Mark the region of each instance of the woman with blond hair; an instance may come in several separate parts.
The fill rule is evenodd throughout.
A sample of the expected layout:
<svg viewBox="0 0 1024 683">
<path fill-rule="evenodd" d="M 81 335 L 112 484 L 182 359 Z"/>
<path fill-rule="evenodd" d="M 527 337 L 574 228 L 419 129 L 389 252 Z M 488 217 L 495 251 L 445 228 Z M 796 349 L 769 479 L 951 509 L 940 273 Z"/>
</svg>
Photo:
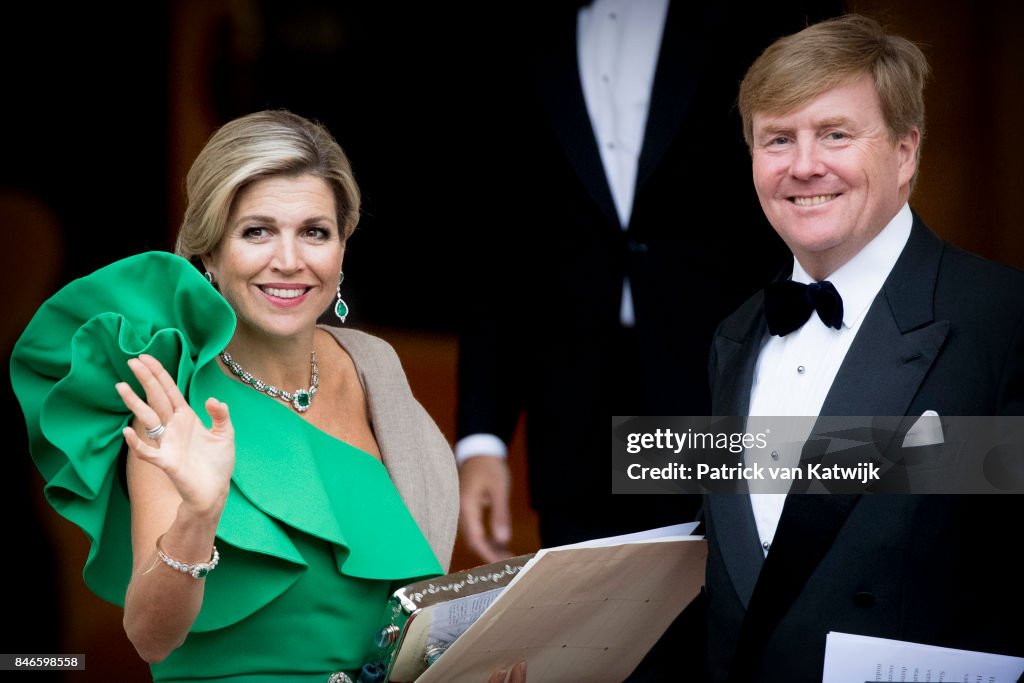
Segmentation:
<svg viewBox="0 0 1024 683">
<path fill-rule="evenodd" d="M 47 498 L 58 512 L 85 530 L 92 544 L 83 578 L 98 596 L 123 605 L 126 633 L 158 681 L 342 681 L 358 679 L 393 585 L 441 573 L 450 561 L 458 507 L 456 472 L 447 441 L 412 395 L 394 350 L 381 340 L 353 330 L 316 324 L 328 308 L 343 322 L 349 312 L 340 292 L 346 241 L 358 223 L 360 195 L 346 156 L 325 127 L 286 111 L 263 111 L 231 121 L 214 133 L 187 174 L 188 206 L 174 254 L 153 252 L 125 259 L 69 284 L 44 304 L 21 337 L 12 356 L 12 382 L 26 415 L 33 459 L 46 481 Z"/>
</svg>

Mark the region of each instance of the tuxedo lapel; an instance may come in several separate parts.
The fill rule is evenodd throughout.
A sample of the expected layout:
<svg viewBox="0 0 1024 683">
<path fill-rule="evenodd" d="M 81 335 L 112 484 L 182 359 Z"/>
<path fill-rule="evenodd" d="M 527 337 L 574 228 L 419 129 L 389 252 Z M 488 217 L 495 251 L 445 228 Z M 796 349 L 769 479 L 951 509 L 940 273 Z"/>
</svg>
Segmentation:
<svg viewBox="0 0 1024 683">
<path fill-rule="evenodd" d="M 904 250 L 871 307 L 838 372 L 821 410 L 822 415 L 904 416 L 944 343 L 949 330 L 949 321 L 935 321 L 933 297 L 944 245 L 915 214 L 911 235 Z"/>
<path fill-rule="evenodd" d="M 565 13 L 559 32 L 540 59 L 538 76 L 541 98 L 555 133 L 576 175 L 600 210 L 616 225 L 620 224 L 587 109 L 580 80 L 577 54 L 575 14 Z"/>
<path fill-rule="evenodd" d="M 746 680 L 751 674 L 750 668 L 758 662 L 761 650 L 768 641 L 772 631 L 799 595 L 809 578 L 829 549 L 860 497 L 856 495 L 834 494 L 830 495 L 792 495 L 787 497 L 772 546 L 759 575 L 741 632 L 735 658 L 734 680 Z"/>
<path fill-rule="evenodd" d="M 749 300 L 720 326 L 713 340 L 712 353 L 712 414 L 720 416 L 744 416 L 748 415 L 750 394 L 754 372 L 762 341 L 767 330 L 763 312 L 763 294 L 759 293 Z"/>
<path fill-rule="evenodd" d="M 692 11 L 679 2 L 669 2 L 648 110 L 648 114 L 637 171 L 636 188 L 641 187 L 658 165 L 685 120 L 703 68 L 703 61 L 707 53 L 704 44 L 707 35 L 700 22 L 687 21 Z"/>
<path fill-rule="evenodd" d="M 718 416 L 743 416 L 747 414 L 754 369 L 766 327 L 763 318 L 763 297 L 756 295 L 720 326 L 713 341 L 712 356 L 712 413 Z M 747 495 L 711 494 L 704 497 L 710 527 L 728 530 L 715 536 L 730 580 L 742 604 L 746 608 L 753 592 L 764 558 L 749 499 Z"/>
<path fill-rule="evenodd" d="M 747 609 L 764 562 L 764 554 L 759 542 L 759 537 L 748 495 L 722 494 L 711 494 L 704 497 L 705 512 L 710 526 L 715 528 L 719 549 L 730 579 L 743 607 Z M 728 530 L 723 533 L 717 533 L 718 528 Z"/>
</svg>

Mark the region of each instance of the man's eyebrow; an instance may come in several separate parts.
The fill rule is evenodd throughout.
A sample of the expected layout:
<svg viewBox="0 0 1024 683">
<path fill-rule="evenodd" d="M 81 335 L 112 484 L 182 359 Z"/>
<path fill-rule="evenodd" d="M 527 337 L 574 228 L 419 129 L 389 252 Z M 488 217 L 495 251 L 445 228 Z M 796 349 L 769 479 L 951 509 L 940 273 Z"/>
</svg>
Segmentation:
<svg viewBox="0 0 1024 683">
<path fill-rule="evenodd" d="M 838 127 L 843 128 L 851 126 L 851 121 L 848 117 L 836 116 L 818 121 L 816 127 L 818 129 Z"/>
<path fill-rule="evenodd" d="M 792 132 L 792 127 L 780 124 L 770 123 L 762 126 L 754 130 L 754 134 L 757 138 L 768 136 L 773 137 L 780 134 Z"/>
<path fill-rule="evenodd" d="M 781 123 L 773 122 L 769 122 L 754 130 L 755 136 L 773 136 L 784 133 L 791 133 L 794 127 Z M 836 116 L 819 120 L 814 122 L 814 129 L 818 130 L 837 127 L 844 128 L 851 126 L 851 119 L 843 116 Z"/>
</svg>

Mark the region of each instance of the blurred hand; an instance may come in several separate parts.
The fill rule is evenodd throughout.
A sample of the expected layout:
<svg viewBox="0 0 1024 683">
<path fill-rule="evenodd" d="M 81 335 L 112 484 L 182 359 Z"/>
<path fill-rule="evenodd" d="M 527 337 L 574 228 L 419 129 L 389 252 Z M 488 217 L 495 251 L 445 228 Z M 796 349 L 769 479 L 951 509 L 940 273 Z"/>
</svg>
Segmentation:
<svg viewBox="0 0 1024 683">
<path fill-rule="evenodd" d="M 510 668 L 497 670 L 489 677 L 487 683 L 526 683 L 526 669 L 527 665 L 525 661 L 520 661 Z"/>
<path fill-rule="evenodd" d="M 160 468 L 172 482 L 185 505 L 199 513 L 206 513 L 223 505 L 226 499 L 235 460 L 234 435 L 227 405 L 213 398 L 208 399 L 205 406 L 212 419 L 212 429 L 206 428 L 178 390 L 174 380 L 153 356 L 143 354 L 127 363 L 145 391 L 146 399 L 141 399 L 126 382 L 117 383 L 116 390 L 135 417 L 131 426 L 124 429 L 124 436 L 129 447 L 137 457 Z M 158 437 L 152 439 L 145 432 L 163 424 L 166 430 Z"/>
<path fill-rule="evenodd" d="M 460 468 L 460 529 L 469 548 L 486 563 L 494 562 L 511 557 L 507 545 L 511 537 L 509 501 L 509 470 L 505 458 L 486 456 L 475 456 L 464 461 Z"/>
</svg>

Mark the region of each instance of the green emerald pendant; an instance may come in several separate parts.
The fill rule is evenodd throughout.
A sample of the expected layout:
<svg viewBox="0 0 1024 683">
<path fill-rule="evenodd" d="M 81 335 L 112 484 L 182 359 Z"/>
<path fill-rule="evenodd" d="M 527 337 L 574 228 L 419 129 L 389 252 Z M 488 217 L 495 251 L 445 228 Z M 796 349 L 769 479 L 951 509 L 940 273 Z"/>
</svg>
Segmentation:
<svg viewBox="0 0 1024 683">
<path fill-rule="evenodd" d="M 349 311 L 347 304 L 339 298 L 336 305 L 335 309 L 335 313 L 340 320 L 344 323 Z"/>
<path fill-rule="evenodd" d="M 292 403 L 295 409 L 300 412 L 305 412 L 310 407 L 312 398 L 311 394 L 306 390 L 302 389 L 298 389 L 293 392 Z"/>
</svg>

